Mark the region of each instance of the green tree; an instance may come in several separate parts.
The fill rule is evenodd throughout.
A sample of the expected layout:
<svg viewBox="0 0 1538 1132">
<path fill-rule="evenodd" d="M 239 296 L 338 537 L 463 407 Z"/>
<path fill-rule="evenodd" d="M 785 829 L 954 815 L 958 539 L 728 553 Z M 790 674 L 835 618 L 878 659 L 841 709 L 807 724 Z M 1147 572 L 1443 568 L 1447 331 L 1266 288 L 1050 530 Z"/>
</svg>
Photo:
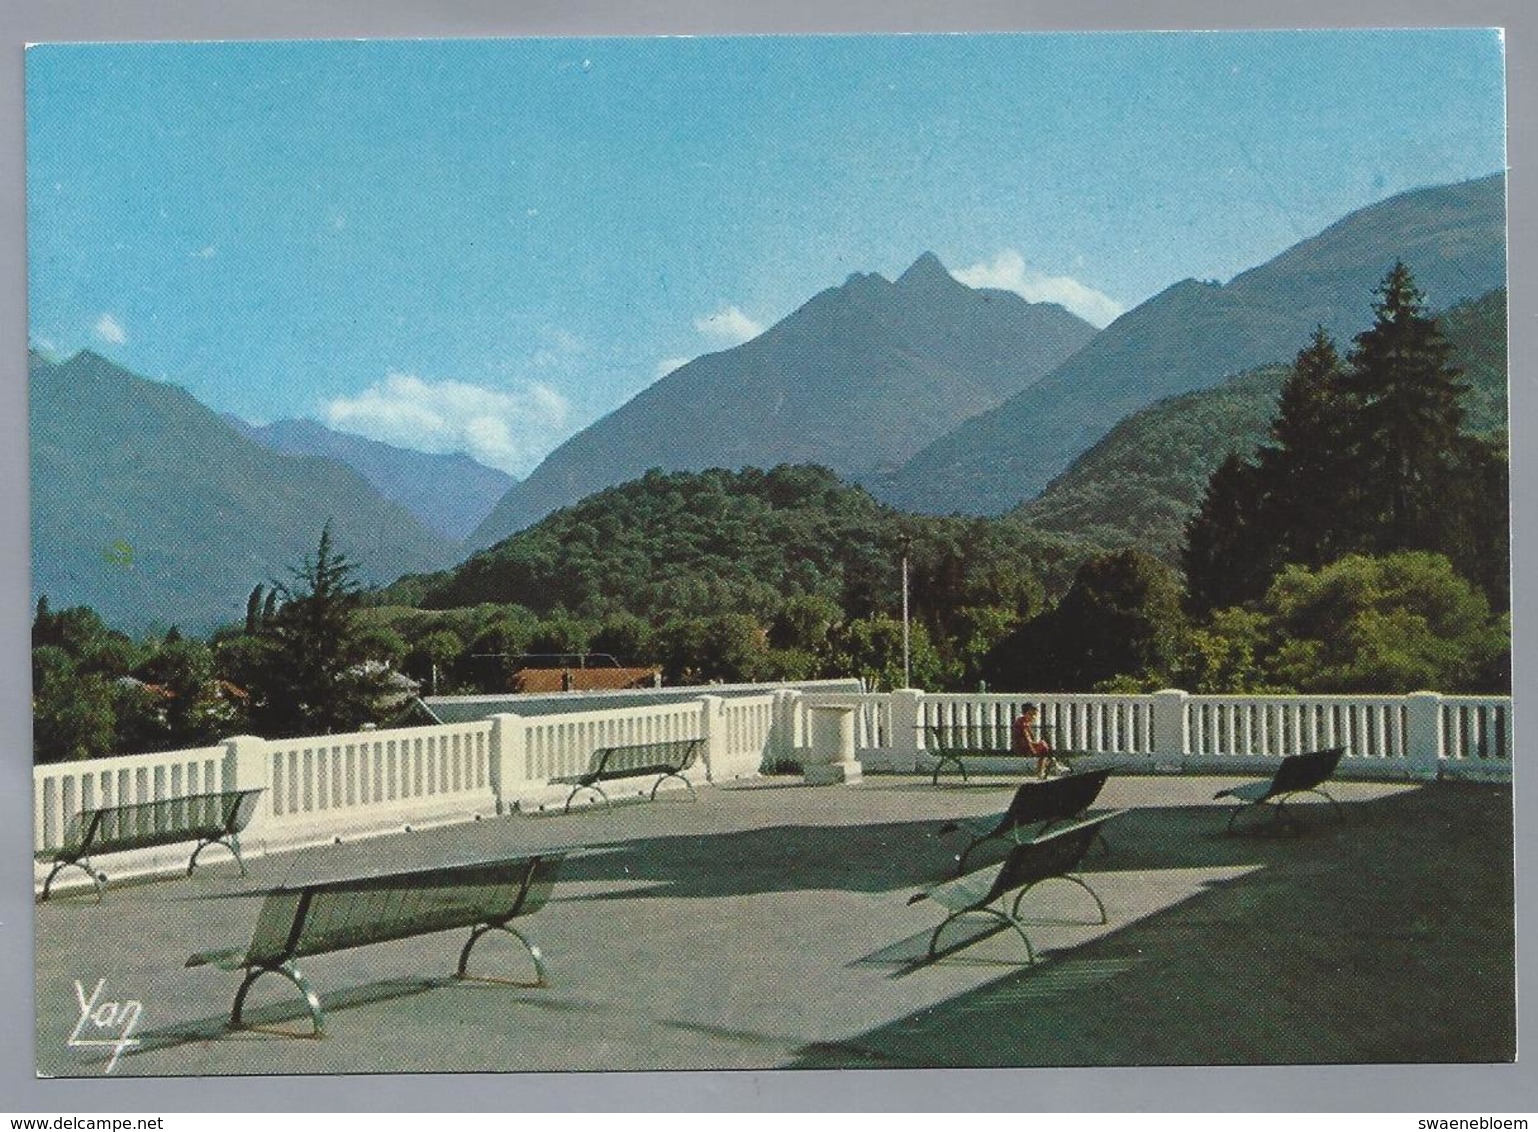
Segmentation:
<svg viewBox="0 0 1538 1132">
<path fill-rule="evenodd" d="M 1442 540 L 1447 554 L 1460 574 L 1479 585 L 1497 612 L 1510 610 L 1510 508 L 1509 461 L 1502 437 L 1493 441 L 1471 436 L 1462 436 L 1451 457 L 1450 478 L 1443 503 Z"/>
<path fill-rule="evenodd" d="M 1181 562 L 1186 576 L 1188 602 L 1195 611 L 1203 611 L 1240 602 L 1263 591 L 1265 583 L 1264 557 L 1267 533 L 1261 529 L 1260 506 L 1264 493 L 1257 468 L 1235 453 L 1230 453 L 1213 473 L 1196 514 L 1188 522 Z"/>
<path fill-rule="evenodd" d="M 1300 351 L 1281 388 L 1276 415 L 1270 429 L 1274 443 L 1260 448 L 1257 469 L 1261 498 L 1259 522 L 1262 529 L 1254 542 L 1257 565 L 1247 572 L 1251 581 L 1260 580 L 1260 587 L 1245 597 L 1259 596 L 1271 576 L 1286 562 L 1317 567 L 1360 545 L 1360 494 L 1354 469 L 1358 457 L 1351 447 L 1352 403 L 1345 390 L 1345 372 L 1334 343 L 1323 327 L 1317 328 L 1307 347 Z"/>
<path fill-rule="evenodd" d="M 109 679 L 128 674 L 141 660 L 141 651 L 125 634 L 109 628 L 94 609 L 82 605 L 55 612 L 50 610 L 45 596 L 39 601 L 32 631 L 33 646 L 51 645 L 63 649 L 70 657 L 80 672 L 99 674 Z"/>
<path fill-rule="evenodd" d="M 873 690 L 889 690 L 902 687 L 904 682 L 902 639 L 902 623 L 898 618 L 877 614 L 847 622 L 836 629 L 832 636 L 829 672 L 842 676 L 858 676 Z M 910 682 L 915 686 L 927 688 L 948 687 L 953 679 L 953 673 L 935 646 L 926 626 L 921 623 L 910 623 L 909 664 Z"/>
<path fill-rule="evenodd" d="M 767 674 L 769 655 L 768 636 L 763 627 L 752 617 L 745 614 L 727 613 L 707 619 L 696 662 L 698 675 L 706 681 L 741 682 L 764 679 Z"/>
<path fill-rule="evenodd" d="M 826 649 L 830 632 L 844 617 L 837 603 L 827 596 L 816 594 L 799 594 L 787 598 L 779 608 L 770 626 L 770 643 L 776 649 L 798 649 L 814 655 Z"/>
<path fill-rule="evenodd" d="M 1315 572 L 1294 565 L 1283 572 L 1268 592 L 1259 610 L 1268 623 L 1269 653 L 1263 664 L 1274 682 L 1304 691 L 1400 694 L 1422 689 L 1491 693 L 1510 691 L 1510 635 L 1507 620 L 1493 615 L 1482 592 L 1455 572 L 1445 556 L 1423 552 L 1402 552 L 1382 557 L 1350 555 Z"/>
<path fill-rule="evenodd" d="M 1082 565 L 1070 589 L 1056 608 L 1028 623 L 1002 641 L 988 658 L 989 683 L 1004 689 L 1062 690 L 1090 688 L 1121 676 L 1148 682 L 1169 681 L 1185 648 L 1188 628 L 1174 571 L 1145 552 L 1131 549 L 1094 557 Z"/>
<path fill-rule="evenodd" d="M 591 650 L 613 656 L 621 665 L 634 665 L 644 663 L 654 659 L 654 635 L 651 625 L 642 618 L 631 613 L 619 613 L 606 616 L 589 642 Z"/>
<path fill-rule="evenodd" d="M 316 554 L 292 571 L 292 583 L 282 587 L 284 600 L 266 631 L 272 643 L 254 677 L 253 723 L 267 736 L 326 733 L 352 729 L 372 718 L 388 670 L 377 663 L 370 664 L 358 614 L 363 601 L 355 563 L 334 548 L 329 523 L 322 530 Z"/>
<path fill-rule="evenodd" d="M 34 761 L 42 763 L 101 757 L 112 753 L 116 725 L 112 687 L 99 673 L 81 673 L 67 651 L 56 645 L 42 645 L 32 652 Z"/>
<path fill-rule="evenodd" d="M 1268 618 L 1259 613 L 1239 606 L 1214 611 L 1206 623 L 1190 628 L 1171 684 L 1197 694 L 1269 694 L 1295 690 L 1273 685 L 1259 662 L 1267 647 Z"/>
<path fill-rule="evenodd" d="M 1374 325 L 1356 337 L 1346 389 L 1354 402 L 1352 448 L 1364 496 L 1373 510 L 1368 547 L 1380 552 L 1443 549 L 1446 492 L 1455 479 L 1454 459 L 1465 414 L 1460 400 L 1469 387 L 1459 381 L 1460 372 L 1448 364 L 1450 347 L 1433 318 L 1425 313 L 1423 296 L 1403 262 L 1395 264 L 1377 290 Z"/>
<path fill-rule="evenodd" d="M 456 661 L 460 660 L 465 651 L 464 644 L 458 634 L 446 629 L 437 629 L 425 634 L 416 641 L 407 655 L 406 668 L 427 686 L 429 694 L 438 694 L 440 685 L 450 672 Z"/>
<path fill-rule="evenodd" d="M 161 708 L 163 731 L 160 736 L 146 736 L 152 745 L 132 748 L 138 750 L 167 749 L 205 745 L 233 732 L 240 720 L 226 699 L 220 694 L 213 651 L 202 642 L 185 638 L 173 639 L 168 635 L 159 648 L 141 665 L 136 674 L 139 679 L 164 691 L 164 702 Z"/>
</svg>

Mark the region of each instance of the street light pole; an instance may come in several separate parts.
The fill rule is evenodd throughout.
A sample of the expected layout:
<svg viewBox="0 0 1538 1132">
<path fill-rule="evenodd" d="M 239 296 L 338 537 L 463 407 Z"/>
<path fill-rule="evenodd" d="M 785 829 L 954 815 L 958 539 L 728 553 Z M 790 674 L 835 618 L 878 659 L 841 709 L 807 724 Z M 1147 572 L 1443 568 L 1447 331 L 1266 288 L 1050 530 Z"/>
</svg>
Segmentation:
<svg viewBox="0 0 1538 1132">
<path fill-rule="evenodd" d="M 910 537 L 904 536 L 901 541 L 902 553 L 901 566 L 902 615 L 903 687 L 911 687 L 910 658 L 909 573 L 909 555 L 912 541 Z"/>
</svg>

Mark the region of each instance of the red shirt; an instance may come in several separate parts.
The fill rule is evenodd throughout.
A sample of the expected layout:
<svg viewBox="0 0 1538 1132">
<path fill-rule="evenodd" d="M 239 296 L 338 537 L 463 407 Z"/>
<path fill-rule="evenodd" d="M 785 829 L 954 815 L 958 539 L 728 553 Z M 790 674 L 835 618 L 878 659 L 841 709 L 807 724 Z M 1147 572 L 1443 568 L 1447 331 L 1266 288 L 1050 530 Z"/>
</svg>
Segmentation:
<svg viewBox="0 0 1538 1132">
<path fill-rule="evenodd" d="M 1031 730 L 1035 722 L 1028 724 L 1025 715 L 1015 717 L 1012 726 L 1012 750 L 1018 754 L 1043 755 L 1050 751 L 1050 745 L 1044 740 L 1032 735 Z"/>
</svg>

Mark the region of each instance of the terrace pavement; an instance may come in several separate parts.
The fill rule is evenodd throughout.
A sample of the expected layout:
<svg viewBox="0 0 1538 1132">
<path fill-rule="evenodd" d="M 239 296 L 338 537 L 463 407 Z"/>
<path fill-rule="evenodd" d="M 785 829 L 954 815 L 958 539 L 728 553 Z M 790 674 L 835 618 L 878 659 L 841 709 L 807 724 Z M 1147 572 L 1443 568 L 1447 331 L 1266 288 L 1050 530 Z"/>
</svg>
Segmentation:
<svg viewBox="0 0 1538 1132">
<path fill-rule="evenodd" d="M 934 789 L 924 778 L 873 777 L 856 786 L 812 787 L 772 778 L 660 795 L 658 802 L 558 815 L 519 815 L 254 858 L 247 879 L 213 849 L 192 878 L 108 887 L 105 900 L 58 897 L 36 907 L 37 1067 L 43 1076 L 103 1075 L 108 1053 L 66 1045 L 80 1014 L 74 984 L 143 1003 L 138 1048 L 123 1053 L 115 1075 L 971 1066 L 1047 1066 L 1508 1061 L 1515 1056 L 1515 981 L 1510 787 L 1464 784 L 1333 783 L 1347 820 L 1334 824 L 1322 806 L 1300 806 L 1301 829 L 1222 836 L 1228 808 L 1211 795 L 1241 778 L 1112 776 L 1096 807 L 1129 807 L 1108 829 L 1111 852 L 1092 850 L 1083 870 L 1108 907 L 1108 925 L 1086 924 L 1084 893 L 1068 884 L 1044 885 L 1024 906 L 1040 962 L 1031 969 L 1013 933 L 996 934 L 933 964 L 915 964 L 940 913 L 907 897 L 947 875 L 959 843 L 933 835 L 941 821 L 999 813 L 1014 787 L 1004 778 Z M 287 982 L 263 978 L 247 1006 L 259 1029 L 235 1032 L 224 1027 L 239 977 L 211 968 L 183 969 L 188 954 L 248 942 L 262 890 L 285 882 L 581 846 L 567 861 L 550 905 L 518 924 L 545 954 L 551 985 L 541 989 L 452 980 L 463 931 L 314 957 L 303 964 L 326 1009 L 327 1036 L 307 1040 L 308 1018 Z M 527 959 L 514 943 L 491 936 L 476 947 L 475 969 L 526 978 Z"/>
</svg>

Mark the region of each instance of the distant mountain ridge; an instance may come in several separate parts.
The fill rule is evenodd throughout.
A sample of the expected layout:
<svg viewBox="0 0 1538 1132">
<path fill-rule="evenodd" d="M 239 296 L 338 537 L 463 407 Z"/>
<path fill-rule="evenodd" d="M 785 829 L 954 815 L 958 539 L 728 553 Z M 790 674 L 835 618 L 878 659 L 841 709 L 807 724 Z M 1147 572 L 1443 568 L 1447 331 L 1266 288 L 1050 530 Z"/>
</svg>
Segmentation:
<svg viewBox="0 0 1538 1132">
<path fill-rule="evenodd" d="M 352 467 L 385 498 L 406 508 L 428 529 L 459 543 L 482 522 L 515 481 L 514 477 L 484 465 L 463 454 L 441 455 L 407 449 L 332 429 L 312 420 L 284 419 L 257 427 L 235 417 L 227 417 L 233 425 L 264 446 L 278 452 L 321 456 Z"/>
<path fill-rule="evenodd" d="M 336 545 L 359 564 L 366 580 L 383 583 L 405 573 L 446 565 L 455 557 L 453 544 L 423 528 L 407 510 L 384 499 L 354 470 L 326 458 L 276 453 L 254 442 L 180 387 L 140 377 L 87 350 L 59 364 L 30 354 L 32 533 L 32 592 L 49 598 L 55 609 L 84 603 L 98 610 L 110 625 L 137 632 L 174 625 L 198 633 L 243 616 L 245 596 L 256 583 L 289 580 L 289 570 L 314 552 L 323 524 L 332 521 Z"/>
<path fill-rule="evenodd" d="M 1473 181 L 1412 191 L 1361 209 L 1224 285 L 1187 280 L 1176 284 L 1118 318 L 1081 351 L 997 408 L 964 422 L 916 454 L 889 479 L 869 485 L 884 502 L 913 511 L 997 515 L 1035 497 L 1076 458 L 1130 414 L 1163 398 L 1214 386 L 1227 377 L 1267 364 L 1288 362 L 1320 323 L 1344 343 L 1371 322 L 1372 291 L 1396 260 L 1407 263 L 1432 308 L 1443 308 L 1505 285 L 1505 178 L 1499 174 Z"/>
<path fill-rule="evenodd" d="M 678 471 L 816 462 L 854 480 L 881 474 L 963 419 L 991 408 L 1035 381 L 1095 336 L 1094 328 L 1056 304 L 1030 304 L 1011 292 L 971 289 L 953 278 L 933 253 L 924 254 L 894 282 L 875 274 L 852 274 L 843 285 L 825 290 L 758 337 L 737 347 L 698 358 L 665 376 L 629 402 L 556 448 L 526 480 L 512 488 L 470 540 L 471 546 L 487 546 L 596 491 L 637 477 L 652 468 Z"/>
</svg>

